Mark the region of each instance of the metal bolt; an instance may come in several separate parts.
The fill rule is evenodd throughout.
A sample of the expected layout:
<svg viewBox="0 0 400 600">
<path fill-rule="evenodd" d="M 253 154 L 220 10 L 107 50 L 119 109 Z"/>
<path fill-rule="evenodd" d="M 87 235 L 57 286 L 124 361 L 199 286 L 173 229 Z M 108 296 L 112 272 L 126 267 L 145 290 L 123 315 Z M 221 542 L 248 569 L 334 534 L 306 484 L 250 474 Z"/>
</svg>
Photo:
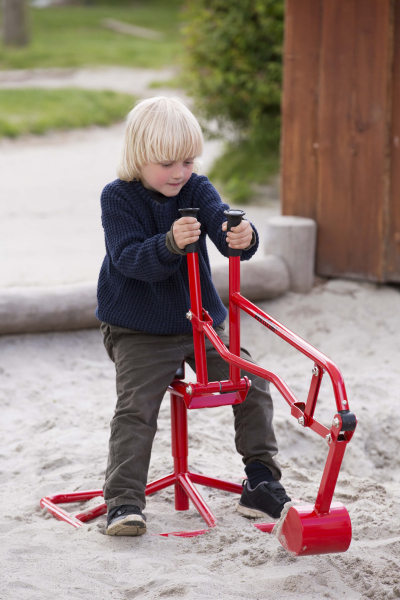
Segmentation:
<svg viewBox="0 0 400 600">
<path fill-rule="evenodd" d="M 342 400 L 342 404 L 345 405 L 347 405 L 347 401 L 346 400 Z"/>
<path fill-rule="evenodd" d="M 326 436 L 326 440 L 328 443 L 329 445 L 332 441 L 332 437 L 330 433 Z"/>
<path fill-rule="evenodd" d="M 191 385 L 189 384 L 186 388 L 186 390 L 187 394 L 192 395 L 193 391 L 193 389 Z"/>
<path fill-rule="evenodd" d="M 304 418 L 303 416 L 299 418 L 298 421 L 299 424 L 304 427 Z"/>
<path fill-rule="evenodd" d="M 190 309 L 186 314 L 186 318 L 189 320 L 191 320 L 193 315 L 193 314 Z"/>
<path fill-rule="evenodd" d="M 314 366 L 312 370 L 312 374 L 315 376 L 318 376 L 319 374 L 319 368 L 316 366 Z"/>
<path fill-rule="evenodd" d="M 332 426 L 338 428 L 340 424 L 340 422 L 338 418 L 336 417 L 333 419 Z"/>
</svg>

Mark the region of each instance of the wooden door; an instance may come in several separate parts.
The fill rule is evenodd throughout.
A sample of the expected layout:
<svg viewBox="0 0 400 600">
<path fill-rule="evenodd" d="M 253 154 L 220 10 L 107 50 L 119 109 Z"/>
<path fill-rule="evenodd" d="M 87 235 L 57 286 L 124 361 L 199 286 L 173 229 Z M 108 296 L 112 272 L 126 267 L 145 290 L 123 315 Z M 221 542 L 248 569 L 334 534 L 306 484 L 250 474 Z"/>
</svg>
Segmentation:
<svg viewBox="0 0 400 600">
<path fill-rule="evenodd" d="M 344 276 L 381 281 L 400 281 L 400 141 L 400 0 L 316 0 L 287 0 L 285 28 L 282 151 L 282 195 L 283 213 L 314 218 L 318 222 L 317 273 L 327 276 Z M 395 27 L 397 32 L 394 44 Z"/>
</svg>

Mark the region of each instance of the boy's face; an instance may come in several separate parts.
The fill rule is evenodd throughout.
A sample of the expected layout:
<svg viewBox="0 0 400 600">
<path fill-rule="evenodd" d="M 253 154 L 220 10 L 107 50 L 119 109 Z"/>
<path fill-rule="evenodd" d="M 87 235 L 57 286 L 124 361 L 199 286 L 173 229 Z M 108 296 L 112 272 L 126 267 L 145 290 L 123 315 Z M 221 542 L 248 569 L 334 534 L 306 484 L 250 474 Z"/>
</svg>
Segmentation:
<svg viewBox="0 0 400 600">
<path fill-rule="evenodd" d="M 143 186 L 149 189 L 154 190 L 171 197 L 176 196 L 192 175 L 193 171 L 194 158 L 188 158 L 183 161 L 156 163 L 150 163 L 143 166 L 141 170 L 141 179 Z"/>
</svg>

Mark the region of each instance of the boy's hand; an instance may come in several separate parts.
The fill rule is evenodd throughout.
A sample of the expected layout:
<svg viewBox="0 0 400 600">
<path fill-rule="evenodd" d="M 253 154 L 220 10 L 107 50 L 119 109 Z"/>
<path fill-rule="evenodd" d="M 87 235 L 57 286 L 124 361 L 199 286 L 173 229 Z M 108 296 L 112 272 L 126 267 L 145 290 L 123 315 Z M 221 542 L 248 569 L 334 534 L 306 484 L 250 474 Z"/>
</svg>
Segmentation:
<svg viewBox="0 0 400 600">
<path fill-rule="evenodd" d="M 243 249 L 247 248 L 250 244 L 252 239 L 253 231 L 249 221 L 242 220 L 238 226 L 232 228 L 230 232 L 228 232 L 226 240 L 230 248 L 239 249 Z M 227 222 L 222 223 L 222 230 L 225 231 L 227 230 Z"/>
<path fill-rule="evenodd" d="M 196 242 L 199 238 L 200 234 L 200 222 L 193 217 L 183 217 L 174 222 L 173 228 L 173 233 L 174 239 L 177 245 L 180 249 L 184 249 L 186 245 Z"/>
</svg>

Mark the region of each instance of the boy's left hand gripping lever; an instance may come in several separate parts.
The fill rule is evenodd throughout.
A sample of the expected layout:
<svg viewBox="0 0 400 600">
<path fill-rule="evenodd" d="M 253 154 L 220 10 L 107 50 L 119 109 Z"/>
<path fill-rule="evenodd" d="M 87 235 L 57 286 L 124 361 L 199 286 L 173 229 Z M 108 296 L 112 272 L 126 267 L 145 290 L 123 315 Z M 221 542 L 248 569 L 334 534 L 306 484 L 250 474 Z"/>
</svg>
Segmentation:
<svg viewBox="0 0 400 600">
<path fill-rule="evenodd" d="M 183 217 L 192 217 L 197 218 L 196 216 L 200 209 L 198 208 L 186 208 L 182 209 L 178 209 L 178 211 L 181 215 Z M 190 253 L 195 253 L 199 251 L 199 243 L 197 240 L 196 242 L 186 245 L 184 249 L 187 254 Z"/>
</svg>

